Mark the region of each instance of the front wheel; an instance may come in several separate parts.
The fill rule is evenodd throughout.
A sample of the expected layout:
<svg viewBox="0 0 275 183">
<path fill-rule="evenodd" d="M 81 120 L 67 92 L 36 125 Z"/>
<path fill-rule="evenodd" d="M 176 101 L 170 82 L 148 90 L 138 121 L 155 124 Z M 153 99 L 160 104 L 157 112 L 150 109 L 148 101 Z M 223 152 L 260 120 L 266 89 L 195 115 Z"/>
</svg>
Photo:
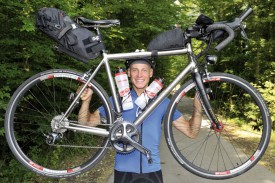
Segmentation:
<svg viewBox="0 0 275 183">
<path fill-rule="evenodd" d="M 224 129 L 220 132 L 214 130 L 207 116 L 204 113 L 199 134 L 196 138 L 191 139 L 180 132 L 173 126 L 173 115 L 176 110 L 180 111 L 188 121 L 193 113 L 193 98 L 196 91 L 195 86 L 195 82 L 191 80 L 182 86 L 175 94 L 171 100 L 166 116 L 165 131 L 165 137 L 169 148 L 174 157 L 181 165 L 192 173 L 205 178 L 212 179 L 225 179 L 234 177 L 242 174 L 254 166 L 262 157 L 269 143 L 271 130 L 271 121 L 267 107 L 263 99 L 256 89 L 247 82 L 240 78 L 233 75 L 221 73 L 213 73 L 208 77 L 204 77 L 203 80 L 209 100 L 215 114 L 220 122 L 224 125 Z"/>
<path fill-rule="evenodd" d="M 14 93 L 7 108 L 5 119 L 5 130 L 6 138 L 10 148 L 17 159 L 26 167 L 30 170 L 39 174 L 46 176 L 59 178 L 64 177 L 75 176 L 88 170 L 97 164 L 102 158 L 109 147 L 108 138 L 86 133 L 82 133 L 64 128 L 62 126 L 79 125 L 78 120 L 79 109 L 81 105 L 76 106 L 67 118 L 60 122 L 61 117 L 71 104 L 76 94 L 77 89 L 85 82 L 80 79 L 83 75 L 73 71 L 67 70 L 50 70 L 38 74 L 25 81 Z M 109 97 L 99 84 L 92 80 L 89 85 L 93 91 L 92 99 L 90 103 L 90 111 L 93 112 L 102 106 L 106 114 L 100 120 L 105 124 L 100 127 L 108 130 L 108 125 L 113 119 L 113 114 L 110 107 Z"/>
</svg>

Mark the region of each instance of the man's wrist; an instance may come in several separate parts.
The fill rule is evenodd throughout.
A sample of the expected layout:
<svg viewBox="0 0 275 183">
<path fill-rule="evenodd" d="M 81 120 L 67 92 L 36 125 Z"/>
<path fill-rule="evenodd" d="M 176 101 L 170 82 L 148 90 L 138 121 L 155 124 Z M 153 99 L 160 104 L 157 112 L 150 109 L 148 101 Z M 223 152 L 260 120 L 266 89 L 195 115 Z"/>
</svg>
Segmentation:
<svg viewBox="0 0 275 183">
<path fill-rule="evenodd" d="M 194 110 L 193 114 L 196 115 L 202 115 L 202 110 L 197 110 L 199 109 L 195 108 L 194 108 L 193 112 Z"/>
<path fill-rule="evenodd" d="M 89 104 L 91 100 L 91 97 L 90 99 L 82 100 L 82 103 L 86 103 Z"/>
</svg>

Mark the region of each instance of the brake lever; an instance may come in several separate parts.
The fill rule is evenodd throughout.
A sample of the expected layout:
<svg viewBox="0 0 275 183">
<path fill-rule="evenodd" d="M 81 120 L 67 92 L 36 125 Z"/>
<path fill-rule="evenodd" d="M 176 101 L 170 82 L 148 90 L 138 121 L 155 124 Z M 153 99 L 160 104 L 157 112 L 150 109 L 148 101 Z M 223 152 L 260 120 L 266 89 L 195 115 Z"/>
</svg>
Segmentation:
<svg viewBox="0 0 275 183">
<path fill-rule="evenodd" d="M 240 27 L 241 31 L 241 35 L 248 41 L 250 41 L 245 31 L 246 25 L 247 24 L 241 24 Z"/>
</svg>

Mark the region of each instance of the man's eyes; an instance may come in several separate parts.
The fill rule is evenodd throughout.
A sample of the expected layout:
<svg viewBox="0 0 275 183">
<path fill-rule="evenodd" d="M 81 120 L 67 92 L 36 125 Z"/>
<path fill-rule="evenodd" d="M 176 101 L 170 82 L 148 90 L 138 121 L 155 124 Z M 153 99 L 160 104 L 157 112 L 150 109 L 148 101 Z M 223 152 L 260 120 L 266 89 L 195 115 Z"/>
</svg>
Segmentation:
<svg viewBox="0 0 275 183">
<path fill-rule="evenodd" d="M 146 73 L 148 73 L 148 70 L 144 69 L 145 70 L 141 70 L 141 72 Z M 138 72 L 138 70 L 137 69 L 133 69 L 132 72 Z"/>
</svg>

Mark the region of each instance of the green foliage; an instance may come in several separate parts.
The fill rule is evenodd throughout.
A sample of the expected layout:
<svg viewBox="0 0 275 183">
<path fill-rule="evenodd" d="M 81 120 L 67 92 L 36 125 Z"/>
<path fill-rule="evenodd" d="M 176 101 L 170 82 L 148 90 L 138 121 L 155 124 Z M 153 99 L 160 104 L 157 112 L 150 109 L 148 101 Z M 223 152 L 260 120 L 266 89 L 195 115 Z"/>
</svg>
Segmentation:
<svg viewBox="0 0 275 183">
<path fill-rule="evenodd" d="M 60 8 L 72 17 L 81 16 L 96 20 L 105 19 L 118 19 L 122 22 L 120 26 L 102 30 L 105 46 L 111 52 L 125 52 L 134 51 L 138 48 L 145 48 L 149 41 L 158 33 L 171 28 L 176 19 L 177 6 L 174 6 L 173 1 L 168 1 L 164 0 L 158 1 L 123 1 L 97 0 L 93 1 L 81 0 L 54 0 L 50 1 L 42 0 L 20 0 L 18 1 L 12 1 L 0 2 L 0 28 L 1 32 L 0 49 L 1 66 L 0 69 L 1 74 L 0 99 L 0 135 L 1 155 L 0 168 L 5 170 L 0 172 L 0 178 L 1 182 L 22 182 L 26 180 L 34 181 L 33 174 L 22 166 L 11 156 L 4 137 L 4 114 L 8 103 L 12 94 L 24 80 L 37 73 L 48 69 L 57 68 L 68 68 L 84 72 L 96 64 L 97 64 L 100 58 L 91 61 L 87 64 L 81 63 L 72 59 L 65 55 L 55 52 L 53 48 L 55 43 L 42 33 L 35 29 L 35 14 L 37 10 L 43 7 L 53 7 Z M 107 81 L 103 70 L 96 79 L 104 88 L 108 89 Z M 57 158 L 58 152 L 53 152 L 51 161 Z M 113 68 L 116 67 L 117 63 L 111 63 Z"/>
<path fill-rule="evenodd" d="M 268 106 L 270 111 L 271 121 L 273 122 L 272 127 L 273 130 L 275 130 L 275 107 L 274 109 L 275 103 L 275 84 L 274 82 L 266 81 L 261 86 L 259 85 L 255 85 L 255 86 L 259 91 L 265 100 Z M 254 110 L 250 111 L 253 112 L 253 111 Z"/>
</svg>

